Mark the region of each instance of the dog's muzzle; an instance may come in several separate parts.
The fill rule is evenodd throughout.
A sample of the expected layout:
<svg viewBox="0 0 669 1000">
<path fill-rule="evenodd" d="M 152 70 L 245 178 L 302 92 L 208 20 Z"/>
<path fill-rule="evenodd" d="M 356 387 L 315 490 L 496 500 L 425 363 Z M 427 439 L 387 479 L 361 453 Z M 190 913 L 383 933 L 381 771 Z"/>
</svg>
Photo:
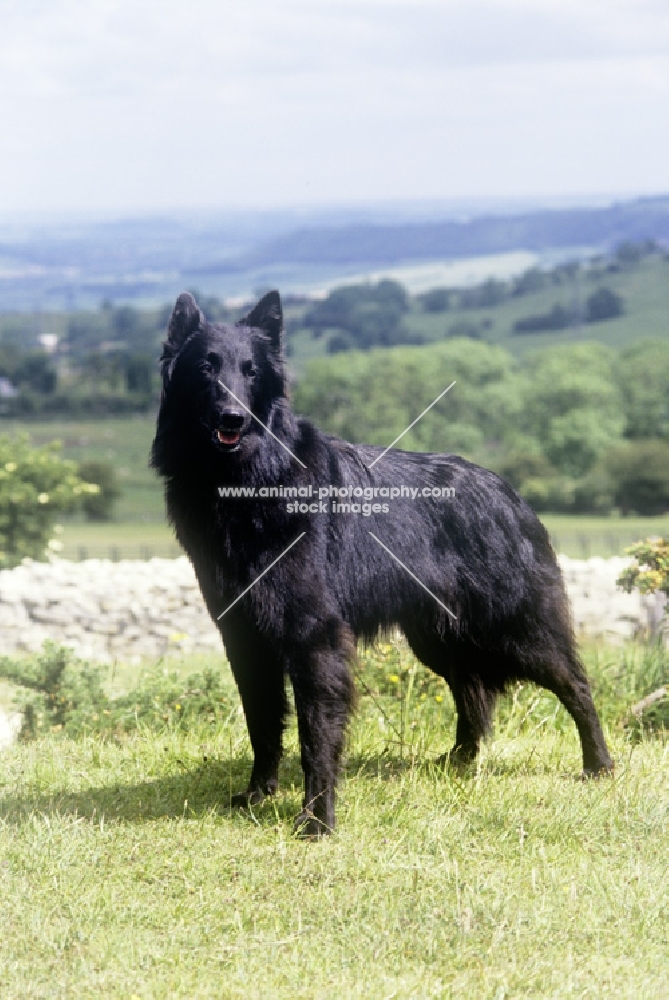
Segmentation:
<svg viewBox="0 0 669 1000">
<path fill-rule="evenodd" d="M 227 410 L 220 415 L 219 424 L 216 430 L 216 438 L 221 445 L 227 448 L 234 448 L 240 443 L 241 431 L 245 417 L 244 413 L 236 410 Z"/>
</svg>

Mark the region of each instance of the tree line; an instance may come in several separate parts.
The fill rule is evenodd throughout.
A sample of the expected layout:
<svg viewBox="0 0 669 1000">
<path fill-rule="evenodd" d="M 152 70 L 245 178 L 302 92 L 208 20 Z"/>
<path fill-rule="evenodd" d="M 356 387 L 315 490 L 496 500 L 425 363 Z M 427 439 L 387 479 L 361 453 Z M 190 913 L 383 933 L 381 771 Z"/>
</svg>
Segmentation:
<svg viewBox="0 0 669 1000">
<path fill-rule="evenodd" d="M 560 345 L 533 351 L 519 361 L 501 347 L 466 339 L 456 339 L 431 346 L 353 352 L 312 361 L 294 390 L 295 407 L 325 429 L 351 441 L 387 445 L 455 379 L 456 387 L 401 440 L 401 447 L 414 450 L 457 453 L 497 471 L 521 491 L 539 511 L 658 514 L 669 510 L 669 350 L 663 341 L 643 341 L 619 352 L 596 342 Z"/>
</svg>

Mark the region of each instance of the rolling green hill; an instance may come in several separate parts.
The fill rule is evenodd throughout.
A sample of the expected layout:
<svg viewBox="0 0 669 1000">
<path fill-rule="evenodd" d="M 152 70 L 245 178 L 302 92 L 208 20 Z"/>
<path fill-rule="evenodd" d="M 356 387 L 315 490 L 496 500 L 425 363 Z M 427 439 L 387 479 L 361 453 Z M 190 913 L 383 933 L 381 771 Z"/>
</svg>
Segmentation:
<svg viewBox="0 0 669 1000">
<path fill-rule="evenodd" d="M 408 310 L 401 323 L 409 341 L 429 343 L 440 341 L 454 336 L 469 335 L 504 347 L 517 357 L 530 350 L 556 344 L 595 340 L 615 348 L 628 346 L 636 341 L 650 339 L 669 339 L 669 257 L 656 252 L 631 265 L 623 267 L 596 261 L 578 269 L 571 276 L 565 271 L 559 284 L 549 279 L 543 288 L 520 295 L 508 293 L 494 306 L 474 308 L 457 303 L 457 295 L 451 295 L 451 307 L 442 312 L 425 312 L 419 296 L 410 297 Z M 567 329 L 537 333 L 514 333 L 514 323 L 529 316 L 548 313 L 557 304 L 571 313 L 583 310 L 589 296 L 603 286 L 623 299 L 624 311 L 620 317 L 596 323 L 576 322 Z M 302 321 L 309 311 L 303 306 L 289 311 L 291 364 L 299 376 L 310 359 L 327 354 L 328 336 L 315 337 Z"/>
</svg>

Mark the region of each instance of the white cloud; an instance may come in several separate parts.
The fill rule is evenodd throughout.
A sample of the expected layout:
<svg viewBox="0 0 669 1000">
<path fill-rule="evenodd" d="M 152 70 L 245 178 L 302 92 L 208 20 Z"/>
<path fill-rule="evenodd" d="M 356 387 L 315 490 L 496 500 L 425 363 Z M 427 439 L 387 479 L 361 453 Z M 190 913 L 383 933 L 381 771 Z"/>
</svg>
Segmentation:
<svg viewBox="0 0 669 1000">
<path fill-rule="evenodd" d="M 660 189 L 669 175 L 669 9 L 664 0 L 339 0 L 223 0 L 161 0 L 63 0 L 0 2 L 0 119 L 5 155 L 0 162 L 0 207 L 100 207 L 153 208 L 170 205 L 292 202 L 374 198 Z"/>
</svg>

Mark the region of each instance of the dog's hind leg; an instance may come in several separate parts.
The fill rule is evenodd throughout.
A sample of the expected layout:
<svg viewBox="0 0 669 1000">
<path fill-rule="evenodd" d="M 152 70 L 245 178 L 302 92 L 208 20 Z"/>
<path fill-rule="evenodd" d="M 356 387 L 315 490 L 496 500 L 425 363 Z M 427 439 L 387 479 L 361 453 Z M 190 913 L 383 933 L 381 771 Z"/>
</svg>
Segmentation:
<svg viewBox="0 0 669 1000">
<path fill-rule="evenodd" d="M 274 649 L 260 640 L 257 634 L 238 619 L 225 624 L 222 630 L 227 653 L 240 694 L 254 756 L 253 768 L 247 788 L 243 793 L 233 795 L 231 805 L 238 806 L 259 803 L 267 796 L 275 793 L 278 787 L 278 772 L 282 751 L 282 739 L 285 720 L 288 711 L 283 664 Z"/>
<path fill-rule="evenodd" d="M 482 740 L 489 732 L 497 692 L 485 686 L 480 676 L 473 674 L 461 675 L 455 674 L 447 678 L 454 697 L 457 714 L 456 736 L 453 749 L 439 761 L 447 762 L 456 767 L 466 766 L 476 758 Z"/>
<path fill-rule="evenodd" d="M 289 670 L 294 689 L 305 789 L 302 812 L 295 819 L 294 829 L 299 836 L 315 839 L 333 831 L 335 824 L 335 789 L 347 722 L 354 698 L 354 687 L 349 665 L 355 653 L 354 641 L 346 625 L 334 617 L 311 628 L 298 647 L 292 647 Z"/>
<path fill-rule="evenodd" d="M 484 683 L 480 673 L 476 669 L 477 659 L 481 654 L 475 649 L 469 649 L 460 643 L 444 640 L 439 634 L 425 635 L 410 627 L 405 629 L 407 639 L 417 658 L 436 673 L 447 681 L 454 698 L 457 716 L 455 743 L 450 752 L 440 756 L 438 763 L 460 767 L 471 763 L 477 756 L 481 741 L 489 732 L 497 691 Z"/>
<path fill-rule="evenodd" d="M 612 771 L 613 765 L 605 740 L 585 672 L 575 653 L 570 656 L 556 652 L 553 656 L 538 665 L 534 664 L 524 673 L 530 680 L 554 693 L 562 703 L 574 720 L 579 734 L 582 750 L 584 776 L 594 776 Z"/>
</svg>

